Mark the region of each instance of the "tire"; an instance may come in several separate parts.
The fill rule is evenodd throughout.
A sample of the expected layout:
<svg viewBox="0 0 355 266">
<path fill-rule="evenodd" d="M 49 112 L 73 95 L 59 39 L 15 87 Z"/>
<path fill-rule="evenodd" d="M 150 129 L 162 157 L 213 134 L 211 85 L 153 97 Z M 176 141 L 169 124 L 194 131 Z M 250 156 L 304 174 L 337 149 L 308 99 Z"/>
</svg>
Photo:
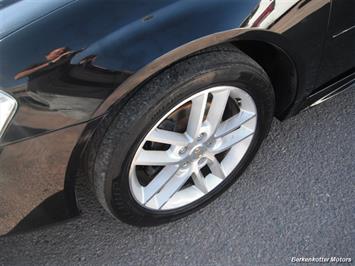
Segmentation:
<svg viewBox="0 0 355 266">
<path fill-rule="evenodd" d="M 153 226 L 179 219 L 195 211 L 209 203 L 236 181 L 255 155 L 262 141 L 268 133 L 274 113 L 274 92 L 268 77 L 262 68 L 254 61 L 232 45 L 224 45 L 207 49 L 192 55 L 164 70 L 156 76 L 152 78 L 136 91 L 119 110 L 112 111 L 94 135 L 89 148 L 89 174 L 93 188 L 99 201 L 110 214 L 126 223 L 139 226 Z M 227 86 L 228 90 L 236 88 L 247 93 L 255 103 L 256 113 L 254 130 L 244 154 L 235 167 L 216 187 L 207 192 L 207 183 L 203 183 L 207 193 L 187 204 L 169 209 L 158 209 L 154 207 L 148 207 L 138 201 L 133 188 L 132 169 L 135 169 L 137 179 L 139 167 L 143 168 L 144 174 L 151 178 L 145 168 L 156 171 L 156 166 L 133 166 L 139 153 L 144 148 L 142 142 L 150 133 L 152 129 L 167 113 L 184 100 L 200 95 L 220 86 Z M 192 154 L 185 156 L 195 164 L 196 147 Z M 239 107 L 235 103 L 228 111 Z M 213 162 L 206 158 L 206 165 Z M 180 173 L 183 166 L 178 165 Z M 223 156 L 227 157 L 231 149 Z M 194 184 L 187 185 L 188 190 Z M 155 144 L 148 141 L 143 143 Z M 229 106 L 229 97 L 226 105 Z M 212 94 L 214 99 L 216 94 Z M 182 187 L 181 191 L 186 188 Z"/>
</svg>

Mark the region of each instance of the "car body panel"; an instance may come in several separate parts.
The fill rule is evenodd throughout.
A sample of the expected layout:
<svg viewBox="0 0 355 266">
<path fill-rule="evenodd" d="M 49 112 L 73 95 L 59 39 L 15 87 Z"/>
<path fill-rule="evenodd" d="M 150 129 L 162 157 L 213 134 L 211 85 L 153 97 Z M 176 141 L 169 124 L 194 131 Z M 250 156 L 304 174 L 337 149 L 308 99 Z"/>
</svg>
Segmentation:
<svg viewBox="0 0 355 266">
<path fill-rule="evenodd" d="M 47 16 L 2 39 L 0 43 L 0 58 L 2 63 L 0 67 L 0 88 L 12 94 L 20 102 L 20 108 L 0 144 L 4 145 L 84 122 L 106 112 L 112 103 L 119 101 L 122 97 L 136 88 L 143 81 L 174 62 L 199 49 L 240 38 L 268 42 L 286 51 L 296 63 L 299 80 L 299 102 L 304 98 L 304 91 L 311 92 L 315 74 L 304 68 L 306 64 L 311 69 L 317 68 L 321 57 L 321 41 L 324 37 L 330 4 L 328 0 L 318 0 L 302 6 L 304 15 L 295 20 L 293 16 L 282 16 L 278 23 L 274 24 L 267 29 L 243 25 L 259 1 L 227 1 L 207 0 L 202 7 L 199 1 L 108 1 L 103 3 L 94 0 L 72 2 Z M 290 13 L 295 12 L 300 13 L 299 9 L 296 5 Z M 143 76 L 144 69 L 149 69 L 149 75 Z M 305 36 L 304 41 L 299 41 L 300 34 Z M 308 20 L 312 20 L 314 26 L 309 26 Z M 100 17 L 97 13 L 106 15 Z"/>
<path fill-rule="evenodd" d="M 340 0 L 333 0 L 331 7 L 332 12 L 330 17 L 328 34 L 326 38 L 324 50 L 324 56 L 322 59 L 316 83 L 318 86 L 318 90 L 322 90 L 325 85 L 327 86 L 335 81 L 339 75 L 346 75 L 354 72 L 355 60 L 355 5 L 354 1 Z"/>
<path fill-rule="evenodd" d="M 64 190 L 64 177 L 66 173 L 69 159 L 76 144 L 85 125 L 77 125 L 66 129 L 18 143 L 10 145 L 0 148 L 0 200 L 1 204 L 0 213 L 0 235 L 10 231 L 22 220 L 27 216 L 43 202 L 54 195 Z M 66 199 L 63 198 L 62 205 L 67 206 L 64 210 L 69 210 L 73 202 L 65 204 Z M 58 209 L 54 209 L 51 211 L 63 211 Z"/>
<path fill-rule="evenodd" d="M 108 113 L 113 105 L 120 104 L 142 84 L 168 66 L 199 50 L 222 43 L 237 43 L 243 41 L 256 41 L 274 46 L 283 51 L 294 67 L 297 76 L 292 103 L 285 117 L 295 114 L 303 108 L 306 99 L 327 81 L 327 69 L 320 75 L 323 50 L 330 52 L 327 28 L 332 0 L 311 0 L 289 1 L 289 6 L 282 5 L 282 12 L 272 12 L 272 18 L 259 19 L 266 5 L 256 0 L 248 1 L 216 0 L 196 1 L 192 0 L 172 1 L 114 1 L 78 0 L 51 7 L 24 22 L 12 22 L 18 26 L 5 30 L 0 43 L 0 89 L 14 96 L 19 103 L 19 108 L 0 143 L 0 169 L 5 169 L 0 172 L 0 195 L 13 191 L 9 196 L 0 198 L 0 206 L 10 206 L 0 209 L 0 235 L 9 232 L 17 223 L 21 227 L 39 213 L 33 210 L 53 209 L 66 210 L 62 218 L 78 214 L 74 195 L 75 176 L 87 142 L 102 118 Z M 44 211 L 56 221 L 60 217 Z M 266 3 L 274 0 L 261 0 Z M 22 179 L 28 179 L 22 184 Z"/>
<path fill-rule="evenodd" d="M 0 40 L 7 36 L 14 33 L 22 28 L 27 26 L 44 17 L 47 16 L 65 6 L 76 0 L 61 0 L 43 1 L 40 3 L 36 3 L 33 1 L 5 1 L 0 1 L 0 19 L 2 23 L 0 30 Z M 21 10 L 21 12 L 18 11 Z"/>
</svg>

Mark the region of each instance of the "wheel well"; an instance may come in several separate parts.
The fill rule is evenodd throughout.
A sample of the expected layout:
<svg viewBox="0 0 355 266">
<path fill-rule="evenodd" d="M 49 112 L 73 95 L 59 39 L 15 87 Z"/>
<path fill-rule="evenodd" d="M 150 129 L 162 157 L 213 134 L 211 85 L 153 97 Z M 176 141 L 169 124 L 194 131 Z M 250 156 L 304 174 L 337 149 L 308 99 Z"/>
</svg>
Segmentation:
<svg viewBox="0 0 355 266">
<path fill-rule="evenodd" d="M 290 107 L 294 101 L 296 95 L 297 85 L 297 74 L 295 65 L 289 56 L 281 49 L 271 44 L 260 41 L 241 40 L 231 43 L 234 45 L 257 62 L 265 70 L 269 77 L 274 88 L 276 97 L 275 114 L 276 117 L 281 120 L 285 118 Z"/>
<path fill-rule="evenodd" d="M 274 88 L 276 97 L 276 105 L 275 116 L 279 119 L 283 119 L 286 115 L 295 98 L 297 85 L 297 76 L 296 69 L 293 62 L 285 52 L 273 45 L 260 41 L 239 40 L 232 43 L 230 43 L 255 60 L 265 71 L 268 75 Z M 77 177 L 80 172 L 85 176 L 88 174 L 83 171 L 88 166 L 82 163 L 86 161 L 87 151 L 87 146 L 96 129 L 104 119 L 105 115 L 103 114 L 89 122 L 76 147 L 72 154 L 70 161 L 68 164 L 65 182 L 65 186 L 66 198 L 68 205 L 75 214 L 79 211 L 76 202 L 75 189 L 75 185 Z M 134 90 L 118 102 L 122 105 L 124 105 L 126 100 L 137 90 Z M 148 80 L 159 73 L 161 72 L 160 70 L 136 87 L 137 89 Z"/>
</svg>

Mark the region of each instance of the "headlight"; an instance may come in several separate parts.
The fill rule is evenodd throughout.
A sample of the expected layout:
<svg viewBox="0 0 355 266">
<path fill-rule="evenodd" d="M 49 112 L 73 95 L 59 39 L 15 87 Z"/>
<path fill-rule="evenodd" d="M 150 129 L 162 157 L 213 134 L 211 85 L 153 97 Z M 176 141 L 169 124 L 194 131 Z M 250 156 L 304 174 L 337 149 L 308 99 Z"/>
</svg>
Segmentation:
<svg viewBox="0 0 355 266">
<path fill-rule="evenodd" d="M 17 101 L 12 97 L 6 93 L 2 91 L 0 91 L 0 139 L 5 130 L 15 113 L 17 108 Z"/>
</svg>

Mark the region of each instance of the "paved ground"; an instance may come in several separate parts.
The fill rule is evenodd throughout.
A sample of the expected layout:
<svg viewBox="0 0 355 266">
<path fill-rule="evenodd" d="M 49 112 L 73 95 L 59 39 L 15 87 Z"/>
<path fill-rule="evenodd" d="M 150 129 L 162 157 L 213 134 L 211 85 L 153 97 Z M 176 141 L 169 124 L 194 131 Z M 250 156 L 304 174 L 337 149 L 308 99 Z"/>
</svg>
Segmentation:
<svg viewBox="0 0 355 266">
<path fill-rule="evenodd" d="M 81 218 L 70 221 L 66 223 L 24 234 L 0 239 L 0 265 L 21 264 L 26 265 L 35 264 L 62 265 L 85 264 L 162 265 L 289 265 L 292 256 L 305 257 L 334 256 L 355 258 L 355 153 L 355 87 L 327 102 L 282 123 L 275 121 L 270 134 L 253 162 L 237 183 L 218 199 L 199 212 L 177 222 L 154 228 L 136 228 L 116 221 L 99 208 L 98 204 L 84 185 L 80 190 L 80 200 L 84 212 Z"/>
</svg>

